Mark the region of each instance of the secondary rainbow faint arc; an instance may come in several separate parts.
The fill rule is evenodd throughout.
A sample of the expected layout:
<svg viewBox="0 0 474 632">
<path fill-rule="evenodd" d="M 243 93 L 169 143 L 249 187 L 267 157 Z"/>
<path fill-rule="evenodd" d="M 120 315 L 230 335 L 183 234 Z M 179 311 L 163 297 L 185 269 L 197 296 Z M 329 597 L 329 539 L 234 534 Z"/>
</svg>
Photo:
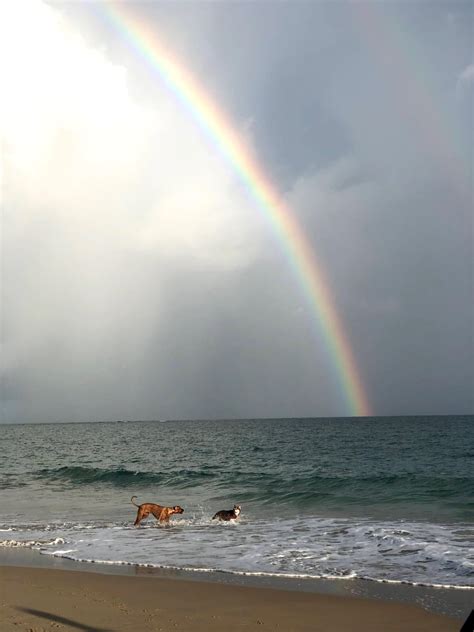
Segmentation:
<svg viewBox="0 0 474 632">
<path fill-rule="evenodd" d="M 333 303 L 329 287 L 325 280 L 316 256 L 301 227 L 289 208 L 281 199 L 263 171 L 223 113 L 210 98 L 196 80 L 176 58 L 163 46 L 150 26 L 130 15 L 124 3 L 115 5 L 100 3 L 100 7 L 103 13 L 126 39 L 131 47 L 153 68 L 208 138 L 237 174 L 270 224 L 286 255 L 305 297 L 313 312 L 336 370 L 350 414 L 358 416 L 368 416 L 372 412 L 357 367 L 351 347 Z"/>
</svg>

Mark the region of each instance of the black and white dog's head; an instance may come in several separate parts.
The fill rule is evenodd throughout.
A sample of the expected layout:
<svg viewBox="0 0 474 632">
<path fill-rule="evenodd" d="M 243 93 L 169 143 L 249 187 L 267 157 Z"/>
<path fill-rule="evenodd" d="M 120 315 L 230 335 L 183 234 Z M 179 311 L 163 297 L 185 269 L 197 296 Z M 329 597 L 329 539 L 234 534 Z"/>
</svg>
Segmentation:
<svg viewBox="0 0 474 632">
<path fill-rule="evenodd" d="M 241 506 L 239 505 L 234 505 L 233 510 L 235 517 L 238 517 L 240 515 L 241 511 Z"/>
</svg>

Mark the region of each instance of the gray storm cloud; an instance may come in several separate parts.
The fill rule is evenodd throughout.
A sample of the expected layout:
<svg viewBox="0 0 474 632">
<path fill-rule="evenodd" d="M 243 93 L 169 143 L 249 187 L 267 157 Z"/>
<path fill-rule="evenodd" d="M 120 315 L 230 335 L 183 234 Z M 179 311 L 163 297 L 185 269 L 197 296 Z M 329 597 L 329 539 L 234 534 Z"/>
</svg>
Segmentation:
<svg viewBox="0 0 474 632">
<path fill-rule="evenodd" d="M 0 30 L 3 97 L 0 105 L 2 144 L 2 421 L 343 415 L 349 413 L 334 365 L 274 234 L 238 178 L 152 73 L 147 73 L 126 45 L 84 5 L 53 5 L 31 2 L 29 23 L 12 3 L 4 4 Z M 175 5 L 135 3 L 136 14 L 156 24 L 247 137 L 316 248 L 353 347 L 359 371 L 376 414 L 456 413 L 472 411 L 473 358 L 467 342 L 472 334 L 472 190 L 469 178 L 469 149 L 463 132 L 470 128 L 466 102 L 472 81 L 464 80 L 461 98 L 458 85 L 470 67 L 468 37 L 449 5 L 428 16 L 420 4 L 401 15 L 421 38 L 436 111 L 443 111 L 459 161 L 456 182 L 424 132 L 417 132 L 416 116 L 409 120 L 410 93 L 400 95 L 377 58 L 360 43 L 348 6 L 234 6 L 228 11 L 214 4 L 193 6 L 187 11 Z M 434 41 L 422 35 L 427 19 L 449 42 L 443 64 L 435 63 Z M 231 45 L 236 33 L 243 46 Z"/>
<path fill-rule="evenodd" d="M 255 257 L 259 237 L 253 226 L 250 231 L 251 209 L 228 169 L 210 153 L 191 123 L 177 110 L 166 94 L 155 98 L 152 109 L 138 105 L 129 94 L 124 68 L 114 65 L 70 30 L 55 10 L 41 4 L 31 4 L 34 14 L 27 55 L 15 35 L 23 27 L 21 11 L 6 11 L 4 45 L 17 63 L 15 71 L 4 69 L 6 100 L 2 106 L 2 124 L 4 176 L 2 234 L 4 265 L 2 273 L 4 346 L 3 367 L 6 415 L 17 406 L 21 416 L 48 418 L 50 408 L 55 418 L 93 415 L 95 406 L 106 418 L 111 410 L 118 416 L 141 381 L 141 371 L 153 370 L 163 361 L 159 356 L 141 369 L 143 350 L 163 327 L 164 302 L 169 302 L 170 280 L 178 276 L 176 293 L 188 292 L 187 283 L 199 283 L 202 292 L 212 292 L 215 277 L 246 267 Z M 125 383 L 127 395 L 119 395 Z"/>
</svg>

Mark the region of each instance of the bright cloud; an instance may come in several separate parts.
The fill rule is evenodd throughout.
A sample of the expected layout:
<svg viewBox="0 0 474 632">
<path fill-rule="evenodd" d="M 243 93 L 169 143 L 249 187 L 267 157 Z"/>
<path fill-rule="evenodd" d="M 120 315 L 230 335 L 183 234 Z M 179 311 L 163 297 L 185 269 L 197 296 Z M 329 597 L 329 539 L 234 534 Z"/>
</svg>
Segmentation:
<svg viewBox="0 0 474 632">
<path fill-rule="evenodd" d="M 185 248 L 187 256 L 203 257 L 208 261 L 215 255 L 217 265 L 241 264 L 250 256 L 245 210 L 248 205 L 229 174 L 166 95 L 151 106 L 134 102 L 128 91 L 126 70 L 109 62 L 101 51 L 93 50 L 61 20 L 53 8 L 31 1 L 26 22 L 24 4 L 6 3 L 2 5 L 1 29 L 3 96 L 1 106 L 2 136 L 6 145 L 7 186 L 18 213 L 26 221 L 38 212 L 89 230 L 107 232 L 107 239 L 122 240 L 124 246 L 138 247 L 145 245 L 168 253 Z M 227 252 L 221 247 L 231 219 L 234 233 Z"/>
<path fill-rule="evenodd" d="M 3 152 L 3 204 L 2 233 L 5 266 L 2 275 L 6 298 L 3 313 L 6 336 L 2 371 L 20 371 L 32 389 L 47 390 L 40 370 L 55 347 L 60 381 L 70 357 L 82 372 L 93 371 L 97 355 L 130 335 L 130 331 L 141 332 L 132 352 L 136 353 L 161 328 L 159 304 L 162 288 L 174 265 L 217 270 L 224 274 L 246 266 L 257 255 L 259 238 L 253 228 L 254 210 L 232 173 L 212 151 L 195 128 L 164 90 L 154 92 L 153 102 L 137 102 L 130 93 L 126 68 L 111 62 L 102 50 L 91 48 L 54 7 L 35 1 L 0 3 L 0 75 L 2 79 L 2 98 L 0 102 L 0 129 Z"/>
</svg>

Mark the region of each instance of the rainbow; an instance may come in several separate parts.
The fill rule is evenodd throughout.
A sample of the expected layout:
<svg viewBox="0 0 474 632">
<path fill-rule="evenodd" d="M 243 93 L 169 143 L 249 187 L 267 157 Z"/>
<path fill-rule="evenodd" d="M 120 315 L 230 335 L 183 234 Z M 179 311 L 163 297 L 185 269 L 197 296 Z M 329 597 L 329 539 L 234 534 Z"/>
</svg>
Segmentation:
<svg viewBox="0 0 474 632">
<path fill-rule="evenodd" d="M 417 49 L 417 43 L 406 27 L 390 9 L 389 3 L 365 2 L 358 2 L 349 4 L 353 18 L 352 23 L 360 34 L 360 45 L 367 49 L 375 63 L 381 68 L 389 86 L 393 90 L 394 101 L 401 115 L 415 122 L 420 138 L 432 157 L 437 159 L 446 180 L 445 184 L 462 199 L 472 201 L 472 187 L 470 175 L 470 162 L 463 157 L 461 149 L 456 142 L 457 133 L 450 122 L 444 109 L 438 106 L 439 99 L 430 81 L 431 70 L 422 60 L 427 56 Z"/>
<path fill-rule="evenodd" d="M 159 40 L 155 30 L 129 13 L 125 3 L 115 4 L 99 3 L 100 10 L 134 51 L 157 73 L 161 80 L 223 158 L 230 165 L 250 194 L 257 207 L 269 223 L 285 254 L 304 295 L 306 301 L 315 317 L 318 330 L 322 332 L 328 352 L 331 358 L 343 393 L 348 414 L 356 416 L 367 416 L 372 413 L 369 404 L 348 339 L 334 305 L 330 290 L 311 245 L 294 215 L 275 190 L 264 172 L 224 114 L 210 98 L 196 80 L 166 47 Z"/>
</svg>

